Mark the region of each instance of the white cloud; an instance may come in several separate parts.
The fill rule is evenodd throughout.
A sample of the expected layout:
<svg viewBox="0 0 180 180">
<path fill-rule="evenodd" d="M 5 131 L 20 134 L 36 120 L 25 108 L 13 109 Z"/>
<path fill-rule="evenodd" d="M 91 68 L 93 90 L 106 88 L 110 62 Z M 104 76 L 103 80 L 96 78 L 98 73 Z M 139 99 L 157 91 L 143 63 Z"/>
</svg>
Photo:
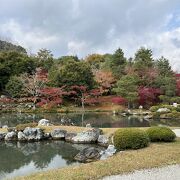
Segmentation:
<svg viewBox="0 0 180 180">
<path fill-rule="evenodd" d="M 112 53 L 116 48 L 120 47 L 125 51 L 125 55 L 129 57 L 132 56 L 137 49 L 142 46 L 146 46 L 152 49 L 156 58 L 162 55 L 170 59 L 171 64 L 176 71 L 180 69 L 180 34 L 179 29 L 180 23 L 178 19 L 180 15 L 178 8 L 180 5 L 180 0 L 152 0 L 148 1 L 142 0 L 80 0 L 37 0 L 12 0 L 0 0 L 1 7 L 0 16 L 0 37 L 8 37 L 34 52 L 41 48 L 49 48 L 57 56 L 65 55 L 69 53 L 83 57 L 91 53 Z"/>
</svg>

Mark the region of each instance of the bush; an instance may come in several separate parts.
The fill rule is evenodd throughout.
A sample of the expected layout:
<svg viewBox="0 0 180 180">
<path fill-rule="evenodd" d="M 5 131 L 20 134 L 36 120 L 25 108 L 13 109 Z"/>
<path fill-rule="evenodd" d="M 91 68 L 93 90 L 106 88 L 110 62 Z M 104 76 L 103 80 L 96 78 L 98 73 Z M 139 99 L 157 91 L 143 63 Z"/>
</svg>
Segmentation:
<svg viewBox="0 0 180 180">
<path fill-rule="evenodd" d="M 19 77 L 16 76 L 12 76 L 9 80 L 7 84 L 6 85 L 6 90 L 13 98 L 17 98 L 21 96 L 23 87 L 23 85 Z"/>
<path fill-rule="evenodd" d="M 167 142 L 171 142 L 175 140 L 176 136 L 174 132 L 169 128 L 165 127 L 152 127 L 150 128 L 146 131 L 149 137 L 149 139 L 153 142 L 162 142 L 160 141 Z"/>
<path fill-rule="evenodd" d="M 149 139 L 147 133 L 145 131 L 137 129 L 126 128 L 124 129 L 120 129 L 115 132 L 114 137 L 114 144 L 117 150 L 134 149 L 138 149 L 142 148 L 147 147 L 149 143 Z"/>
<path fill-rule="evenodd" d="M 39 124 L 37 123 L 28 123 L 24 124 L 20 124 L 16 126 L 16 130 L 18 131 L 22 131 L 27 127 L 31 127 L 32 128 L 37 126 Z"/>
</svg>

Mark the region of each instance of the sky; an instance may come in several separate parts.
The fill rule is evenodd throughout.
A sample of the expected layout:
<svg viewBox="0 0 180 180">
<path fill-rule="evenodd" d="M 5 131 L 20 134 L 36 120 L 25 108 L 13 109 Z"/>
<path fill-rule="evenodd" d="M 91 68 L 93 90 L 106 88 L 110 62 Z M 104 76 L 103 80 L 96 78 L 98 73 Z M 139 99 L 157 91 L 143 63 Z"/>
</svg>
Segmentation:
<svg viewBox="0 0 180 180">
<path fill-rule="evenodd" d="M 82 58 L 93 53 L 112 53 L 119 47 L 123 49 L 126 57 L 133 57 L 135 52 L 141 47 L 152 48 L 155 59 L 163 56 L 169 59 L 173 69 L 180 72 L 180 0 L 0 0 L 0 39 L 9 40 L 26 48 L 29 53 L 35 53 L 41 48 L 46 48 L 51 50 L 55 57 L 66 55 L 76 55 Z"/>
</svg>

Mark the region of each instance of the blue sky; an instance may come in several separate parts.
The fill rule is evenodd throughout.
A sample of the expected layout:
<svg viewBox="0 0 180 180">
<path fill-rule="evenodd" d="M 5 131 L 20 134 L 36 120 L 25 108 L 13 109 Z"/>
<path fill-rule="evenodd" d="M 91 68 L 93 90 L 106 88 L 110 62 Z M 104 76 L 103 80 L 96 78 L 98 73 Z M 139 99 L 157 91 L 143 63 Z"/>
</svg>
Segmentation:
<svg viewBox="0 0 180 180">
<path fill-rule="evenodd" d="M 36 53 L 41 48 L 48 48 L 57 56 L 68 55 L 66 54 L 77 55 L 80 57 L 84 57 L 89 54 L 94 53 L 111 53 L 119 47 L 123 49 L 127 57 L 131 57 L 139 47 L 144 46 L 153 50 L 155 59 L 163 55 L 169 59 L 174 70 L 180 71 L 180 0 L 95 0 L 0 0 L 0 5 L 1 9 L 0 14 L 0 39 L 7 39 L 26 47 L 29 53 Z"/>
</svg>

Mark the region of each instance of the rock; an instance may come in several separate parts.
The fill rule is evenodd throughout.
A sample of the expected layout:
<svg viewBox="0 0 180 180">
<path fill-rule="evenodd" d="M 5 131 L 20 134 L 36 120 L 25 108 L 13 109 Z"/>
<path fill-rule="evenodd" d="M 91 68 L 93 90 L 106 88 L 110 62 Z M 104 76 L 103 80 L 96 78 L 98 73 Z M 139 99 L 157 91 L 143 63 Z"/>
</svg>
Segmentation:
<svg viewBox="0 0 180 180">
<path fill-rule="evenodd" d="M 178 104 L 177 103 L 173 103 L 173 107 L 177 108 L 178 106 Z"/>
<path fill-rule="evenodd" d="M 5 125 L 1 127 L 4 129 L 7 129 L 8 127 L 9 126 Z"/>
<path fill-rule="evenodd" d="M 116 150 L 114 146 L 115 145 L 109 145 L 107 149 L 105 151 L 101 151 L 100 155 L 101 153 L 101 158 L 99 159 L 103 160 L 106 159 L 114 154 L 115 154 Z"/>
<path fill-rule="evenodd" d="M 51 133 L 52 139 L 58 140 L 59 139 L 64 139 L 67 132 L 67 131 L 59 129 L 54 129 Z"/>
<path fill-rule="evenodd" d="M 86 148 L 81 151 L 76 155 L 74 159 L 80 162 L 90 162 L 98 160 L 100 157 L 100 153 L 101 151 L 99 149 L 92 147 L 88 148 Z"/>
<path fill-rule="evenodd" d="M 160 108 L 156 111 L 159 112 L 168 112 L 166 113 L 171 112 L 170 109 L 166 108 L 165 108 Z"/>
<path fill-rule="evenodd" d="M 44 139 L 48 139 L 51 138 L 51 134 L 49 133 L 44 133 Z"/>
<path fill-rule="evenodd" d="M 38 126 L 51 126 L 52 124 L 48 121 L 50 120 L 45 119 L 41 119 L 38 123 Z"/>
<path fill-rule="evenodd" d="M 144 116 L 145 121 L 146 119 L 149 120 L 147 119 L 152 119 L 154 117 L 151 115 L 148 115 Z"/>
<path fill-rule="evenodd" d="M 3 141 L 7 133 L 1 132 L 0 133 L 0 141 Z"/>
<path fill-rule="evenodd" d="M 44 138 L 44 134 L 42 129 L 38 128 L 34 128 L 26 127 L 24 131 L 23 132 L 26 138 L 26 140 L 30 141 L 34 141 L 41 140 Z"/>
<path fill-rule="evenodd" d="M 21 141 L 26 141 L 27 140 L 25 134 L 23 132 L 19 131 L 18 134 L 18 140 Z"/>
<path fill-rule="evenodd" d="M 70 142 L 72 142 L 72 138 L 76 136 L 78 134 L 74 133 L 66 133 L 65 137 L 65 141 Z"/>
<path fill-rule="evenodd" d="M 91 128 L 91 124 L 86 124 L 86 128 Z"/>
<path fill-rule="evenodd" d="M 102 145 L 103 146 L 108 146 L 109 141 L 109 137 L 108 137 L 104 135 L 99 135 L 98 140 L 98 144 Z"/>
<path fill-rule="evenodd" d="M 99 129 L 89 129 L 91 130 L 84 131 L 80 133 L 79 133 L 74 137 L 72 138 L 72 142 L 77 143 L 93 143 L 97 142 L 98 138 L 101 133 L 101 130 Z"/>
<path fill-rule="evenodd" d="M 17 140 L 17 133 L 13 131 L 9 132 L 8 132 L 5 137 L 4 139 L 7 141 L 12 141 Z"/>
</svg>

